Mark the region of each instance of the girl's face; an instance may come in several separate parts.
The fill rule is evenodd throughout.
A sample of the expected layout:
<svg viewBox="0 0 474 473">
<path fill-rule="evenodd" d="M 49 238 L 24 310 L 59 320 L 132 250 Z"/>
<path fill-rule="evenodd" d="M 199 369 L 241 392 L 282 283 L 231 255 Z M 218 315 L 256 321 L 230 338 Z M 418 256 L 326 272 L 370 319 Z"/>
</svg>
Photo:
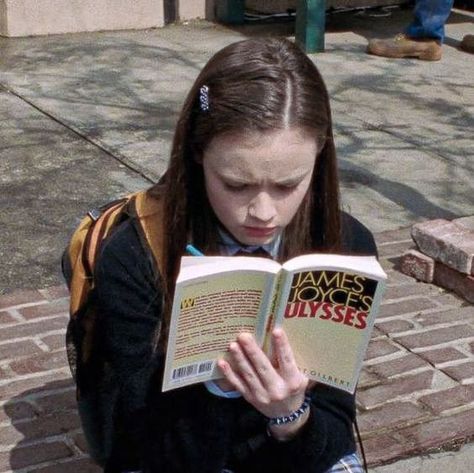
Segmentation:
<svg viewBox="0 0 474 473">
<path fill-rule="evenodd" d="M 271 242 L 279 232 L 289 224 L 303 200 L 309 188 L 317 152 L 317 144 L 314 138 L 308 136 L 298 129 L 285 129 L 263 133 L 223 135 L 214 138 L 204 152 L 202 161 L 207 195 L 213 210 L 223 226 L 240 242 L 247 245 L 261 245 Z"/>
</svg>

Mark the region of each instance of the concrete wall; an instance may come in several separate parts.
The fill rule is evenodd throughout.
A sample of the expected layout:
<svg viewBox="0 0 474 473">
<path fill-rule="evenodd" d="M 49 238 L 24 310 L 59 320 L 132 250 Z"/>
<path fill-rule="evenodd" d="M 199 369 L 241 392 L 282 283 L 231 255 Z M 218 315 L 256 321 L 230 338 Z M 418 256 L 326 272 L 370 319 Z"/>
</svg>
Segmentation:
<svg viewBox="0 0 474 473">
<path fill-rule="evenodd" d="M 290 8 L 296 9 L 297 4 L 297 0 L 246 0 L 245 4 L 247 8 L 258 11 L 264 13 L 268 13 L 283 12 Z"/>
<path fill-rule="evenodd" d="M 179 20 L 185 20 L 199 18 L 206 18 L 206 0 L 179 0 Z"/>
<path fill-rule="evenodd" d="M 215 19 L 215 5 L 220 0 L 178 0 L 178 5 L 179 17 L 180 21 L 183 21 L 191 19 L 198 19 L 196 18 L 205 19 L 212 21 Z"/>
<path fill-rule="evenodd" d="M 6 4 L 4 0 L 0 0 L 0 36 L 6 36 L 8 27 L 7 19 Z"/>
<path fill-rule="evenodd" d="M 164 22 L 163 1 L 159 0 L 0 0 L 0 34 L 4 36 L 24 36 L 89 31 L 123 29 L 137 29 L 163 26 Z"/>
<path fill-rule="evenodd" d="M 128 29 L 140 29 L 164 26 L 164 11 L 163 0 L 0 0 L 0 36 L 28 36 L 89 31 Z M 199 18 L 214 20 L 215 5 L 218 0 L 177 0 L 177 18 L 182 21 Z M 268 13 L 284 11 L 288 8 L 295 8 L 298 0 L 246 0 L 246 7 Z M 383 5 L 405 2 L 407 0 L 327 0 L 327 7 Z"/>
</svg>

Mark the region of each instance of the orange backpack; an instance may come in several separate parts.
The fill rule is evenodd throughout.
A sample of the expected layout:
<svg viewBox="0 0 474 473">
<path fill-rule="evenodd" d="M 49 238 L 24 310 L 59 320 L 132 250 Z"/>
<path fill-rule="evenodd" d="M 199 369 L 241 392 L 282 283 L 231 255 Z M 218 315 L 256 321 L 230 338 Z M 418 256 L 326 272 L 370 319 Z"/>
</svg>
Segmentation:
<svg viewBox="0 0 474 473">
<path fill-rule="evenodd" d="M 109 453 L 111 434 L 113 426 L 107 424 L 117 391 L 106 365 L 101 356 L 100 343 L 97 336 L 97 321 L 99 316 L 95 291 L 94 271 L 96 262 L 102 243 L 114 230 L 119 224 L 130 218 L 135 218 L 139 225 L 143 241 L 149 248 L 157 269 L 161 272 L 163 257 L 162 207 L 161 202 L 147 191 L 141 191 L 110 203 L 98 209 L 91 210 L 82 220 L 73 234 L 69 244 L 62 257 L 62 269 L 70 291 L 70 319 L 68 323 L 66 335 L 66 345 L 69 364 L 77 388 L 76 392 L 79 413 L 91 456 L 98 463 L 102 466 Z"/>
</svg>

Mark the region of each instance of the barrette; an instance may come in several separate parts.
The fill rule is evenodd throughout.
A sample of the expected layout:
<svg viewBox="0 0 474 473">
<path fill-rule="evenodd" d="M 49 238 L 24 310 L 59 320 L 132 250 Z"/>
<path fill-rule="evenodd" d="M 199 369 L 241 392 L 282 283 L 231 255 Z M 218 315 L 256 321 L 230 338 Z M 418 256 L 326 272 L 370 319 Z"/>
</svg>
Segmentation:
<svg viewBox="0 0 474 473">
<path fill-rule="evenodd" d="M 199 102 L 200 100 L 200 109 L 205 112 L 209 111 L 209 87 L 205 85 L 202 85 L 200 89 Z"/>
</svg>

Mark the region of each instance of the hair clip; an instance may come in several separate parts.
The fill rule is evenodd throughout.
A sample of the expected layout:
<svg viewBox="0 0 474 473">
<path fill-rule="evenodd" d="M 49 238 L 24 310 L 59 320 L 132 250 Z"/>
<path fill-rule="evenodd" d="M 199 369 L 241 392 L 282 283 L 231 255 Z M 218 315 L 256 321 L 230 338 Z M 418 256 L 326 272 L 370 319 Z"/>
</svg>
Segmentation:
<svg viewBox="0 0 474 473">
<path fill-rule="evenodd" d="M 199 102 L 200 100 L 200 109 L 205 112 L 209 111 L 209 87 L 205 85 L 202 85 L 200 89 Z"/>
</svg>

